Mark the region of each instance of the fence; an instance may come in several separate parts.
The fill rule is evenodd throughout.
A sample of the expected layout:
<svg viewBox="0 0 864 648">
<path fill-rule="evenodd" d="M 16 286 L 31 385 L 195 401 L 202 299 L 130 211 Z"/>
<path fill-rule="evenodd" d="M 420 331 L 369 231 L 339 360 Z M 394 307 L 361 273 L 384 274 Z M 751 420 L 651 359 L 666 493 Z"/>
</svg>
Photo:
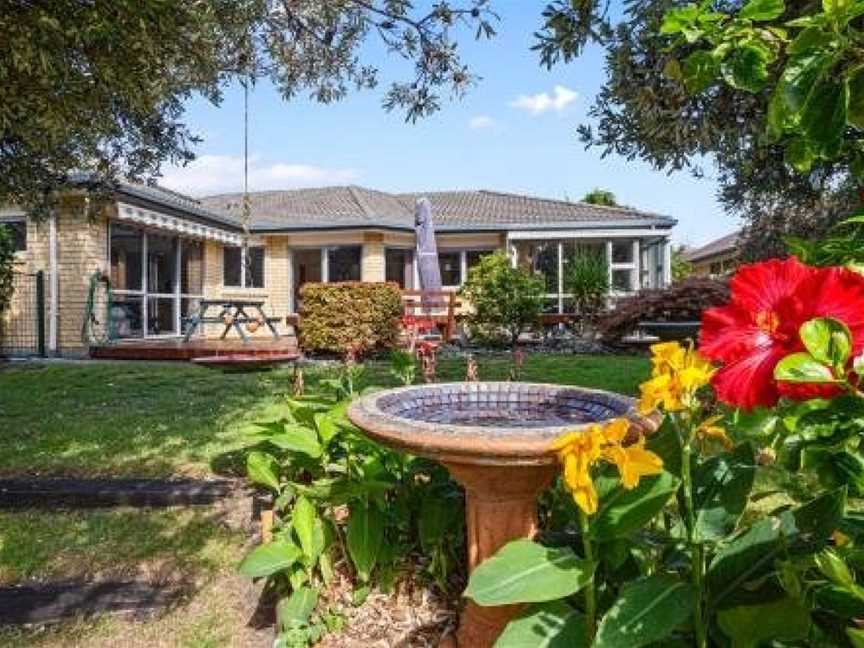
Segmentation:
<svg viewBox="0 0 864 648">
<path fill-rule="evenodd" d="M 42 271 L 34 273 L 13 272 L 13 293 L 8 309 L 0 317 L 0 356 L 12 356 L 45 355 L 45 302 L 44 275 Z"/>
</svg>

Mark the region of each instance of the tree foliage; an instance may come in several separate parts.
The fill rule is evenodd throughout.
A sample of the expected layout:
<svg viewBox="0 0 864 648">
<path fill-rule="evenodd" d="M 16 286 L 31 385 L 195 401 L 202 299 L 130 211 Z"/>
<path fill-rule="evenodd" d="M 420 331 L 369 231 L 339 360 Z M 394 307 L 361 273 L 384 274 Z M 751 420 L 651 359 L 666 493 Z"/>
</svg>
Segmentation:
<svg viewBox="0 0 864 648">
<path fill-rule="evenodd" d="M 505 253 L 497 252 L 483 257 L 478 265 L 471 269 L 462 291 L 474 310 L 467 319 L 473 332 L 486 339 L 493 340 L 504 335 L 511 346 L 515 346 L 521 333 L 528 327 L 536 323 L 541 313 L 545 294 L 545 283 L 543 277 L 521 267 L 514 267 Z"/>
<path fill-rule="evenodd" d="M 566 292 L 572 295 L 574 313 L 579 317 L 577 324 L 580 330 L 584 333 L 586 325 L 593 324 L 598 314 L 606 305 L 606 299 L 610 291 L 609 269 L 605 253 L 590 247 L 577 247 L 574 254 L 569 258 L 564 277 L 564 284 Z"/>
<path fill-rule="evenodd" d="M 474 82 L 474 76 L 461 60 L 456 40 L 462 29 L 471 29 L 477 38 L 494 36 L 493 16 L 485 0 L 466 0 L 458 6 L 442 1 L 424 9 L 400 0 L 193 0 L 182 2 L 143 0 L 85 3 L 72 0 L 44 3 L 9 0 L 0 14 L 0 39 L 8 53 L 0 58 L 0 202 L 22 205 L 38 215 L 46 213 L 56 189 L 65 185 L 74 171 L 89 171 L 97 189 L 120 175 L 135 179 L 155 177 L 162 162 L 184 163 L 190 160 L 196 138 L 184 122 L 184 102 L 197 94 L 218 105 L 223 88 L 232 80 L 269 79 L 286 100 L 304 92 L 322 103 L 341 99 L 352 89 L 372 88 L 379 82 L 379 73 L 363 46 L 371 38 L 379 38 L 388 50 L 405 59 L 412 69 L 407 80 L 394 81 L 384 96 L 385 108 L 403 110 L 408 119 L 416 119 L 439 109 L 441 92 L 459 96 Z"/>
<path fill-rule="evenodd" d="M 743 257 L 750 258 L 784 253 L 784 235 L 819 236 L 859 202 L 852 170 L 858 155 L 855 142 L 861 142 L 861 129 L 847 119 L 843 142 L 832 156 L 815 155 L 806 174 L 787 151 L 796 114 L 787 112 L 779 122 L 784 133 L 766 133 L 775 86 L 795 53 L 789 51 L 799 33 L 815 34 L 807 25 L 824 13 L 819 3 L 791 3 L 777 17 L 776 0 L 755 2 L 745 15 L 726 16 L 743 3 L 702 2 L 693 21 L 704 31 L 697 34 L 684 18 L 691 15 L 693 4 L 679 0 L 629 0 L 618 23 L 606 11 L 606 3 L 590 0 L 558 1 L 547 6 L 536 47 L 544 64 L 549 66 L 577 58 L 589 43 L 605 48 L 607 78 L 589 112 L 589 121 L 578 128 L 584 144 L 630 159 L 641 159 L 666 172 L 688 170 L 698 176 L 710 173 L 719 183 L 719 198 L 727 211 L 746 220 Z M 717 29 L 723 32 L 719 61 L 708 60 L 705 32 Z M 836 37 L 842 40 L 860 33 L 861 15 L 848 21 L 849 29 Z M 850 64 L 847 56 L 832 66 L 830 78 Z M 675 31 L 666 19 L 667 14 L 683 17 Z M 740 35 L 740 47 L 727 47 L 725 25 L 731 40 Z M 773 43 L 770 55 L 765 52 L 764 40 Z M 762 69 L 763 54 L 773 62 Z M 748 31 L 740 32 L 742 21 L 749 21 Z M 761 6 L 773 6 L 773 10 L 755 11 Z M 801 28 L 787 25 L 796 20 Z M 831 3 L 857 6 L 861 3 Z"/>
<path fill-rule="evenodd" d="M 582 202 L 595 205 L 604 206 L 619 206 L 619 205 L 613 192 L 599 188 L 595 188 L 589 192 L 582 198 Z"/>
</svg>

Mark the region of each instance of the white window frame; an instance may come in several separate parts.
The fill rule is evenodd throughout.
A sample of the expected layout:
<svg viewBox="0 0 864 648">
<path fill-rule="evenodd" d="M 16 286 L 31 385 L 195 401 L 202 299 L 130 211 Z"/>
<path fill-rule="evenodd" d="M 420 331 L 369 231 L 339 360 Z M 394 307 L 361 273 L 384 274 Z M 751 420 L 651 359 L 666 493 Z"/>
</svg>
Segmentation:
<svg viewBox="0 0 864 648">
<path fill-rule="evenodd" d="M 453 254 L 458 253 L 459 257 L 459 268 L 460 280 L 458 284 L 454 285 L 446 285 L 442 283 L 442 290 L 449 290 L 453 291 L 458 290 L 467 282 L 468 273 L 467 256 L 468 252 L 493 253 L 499 248 L 488 246 L 482 247 L 469 246 L 471 247 L 442 247 L 438 249 L 438 254 Z M 416 266 L 416 253 L 415 255 L 415 268 Z"/>
<path fill-rule="evenodd" d="M 222 272 L 221 283 L 223 289 L 232 290 L 262 290 L 266 289 L 267 285 L 266 275 L 267 259 L 266 245 L 262 243 L 253 243 L 246 246 L 239 246 L 240 252 L 240 285 L 225 284 L 225 250 L 235 246 L 223 246 L 222 253 Z M 263 250 L 262 263 L 262 270 L 263 286 L 247 286 L 247 279 L 245 270 L 247 266 L 247 250 L 254 248 Z"/>
<path fill-rule="evenodd" d="M 142 338 L 156 339 L 178 337 L 183 336 L 182 323 L 182 299 L 204 299 L 204 293 L 206 265 L 203 258 L 204 252 L 203 243 L 194 239 L 179 236 L 173 233 L 165 233 L 158 231 L 148 232 L 147 229 L 126 223 L 122 223 L 123 227 L 140 231 L 142 235 L 141 279 L 142 285 L 140 290 L 120 289 L 111 288 L 114 295 L 140 298 L 142 302 L 141 310 L 142 316 Z M 175 252 L 175 275 L 173 279 L 173 291 L 169 293 L 152 293 L 148 291 L 149 286 L 148 267 L 148 241 L 150 233 L 160 236 L 167 236 L 173 238 L 177 241 Z M 185 242 L 194 240 L 202 245 L 202 279 L 201 284 L 202 290 L 201 294 L 181 293 L 181 279 L 182 247 Z M 150 298 L 172 299 L 174 303 L 174 321 L 175 332 L 160 334 L 150 334 L 149 329 L 149 302 Z M 108 269 L 109 275 L 111 270 L 111 246 L 113 222 L 109 220 L 108 225 L 107 250 Z"/>
</svg>

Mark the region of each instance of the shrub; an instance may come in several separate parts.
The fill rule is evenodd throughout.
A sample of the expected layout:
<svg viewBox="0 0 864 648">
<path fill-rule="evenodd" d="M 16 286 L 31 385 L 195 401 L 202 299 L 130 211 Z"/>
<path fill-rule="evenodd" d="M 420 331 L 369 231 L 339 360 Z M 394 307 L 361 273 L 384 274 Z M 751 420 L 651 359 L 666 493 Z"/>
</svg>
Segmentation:
<svg viewBox="0 0 864 648">
<path fill-rule="evenodd" d="M 515 346 L 519 336 L 526 328 L 536 323 L 542 311 L 545 291 L 544 279 L 525 269 L 512 266 L 506 254 L 501 251 L 483 257 L 478 265 L 471 269 L 462 293 L 473 307 L 473 311 L 466 319 L 473 332 L 483 338 L 493 340 L 505 337 L 511 346 Z"/>
<path fill-rule="evenodd" d="M 303 348 L 309 351 L 321 351 L 345 353 L 351 348 L 361 354 L 371 351 L 395 346 L 399 332 L 399 319 L 402 314 L 401 292 L 395 283 L 377 283 L 345 282 L 341 283 L 307 283 L 301 288 L 302 314 L 300 333 L 300 342 Z"/>
<path fill-rule="evenodd" d="M 587 247 L 578 247 L 569 262 L 564 278 L 565 290 L 572 295 L 574 312 L 579 318 L 579 326 L 583 331 L 585 325 L 593 323 L 599 313 L 604 309 L 610 286 L 608 266 L 604 253 Z"/>
<path fill-rule="evenodd" d="M 666 289 L 643 291 L 636 295 L 624 298 L 618 301 L 615 308 L 601 316 L 598 322 L 599 328 L 605 339 L 618 339 L 635 331 L 641 321 L 699 321 L 703 311 L 707 308 L 725 303 L 729 297 L 728 282 L 724 280 L 696 277 L 691 277 L 675 283 Z"/>
</svg>

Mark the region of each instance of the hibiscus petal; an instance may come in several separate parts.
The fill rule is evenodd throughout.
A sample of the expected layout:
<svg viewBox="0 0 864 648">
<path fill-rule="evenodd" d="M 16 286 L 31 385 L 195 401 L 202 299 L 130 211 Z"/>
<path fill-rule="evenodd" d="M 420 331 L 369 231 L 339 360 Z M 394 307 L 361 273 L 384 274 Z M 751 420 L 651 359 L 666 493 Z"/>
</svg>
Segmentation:
<svg viewBox="0 0 864 648">
<path fill-rule="evenodd" d="M 774 367 L 786 354 L 785 349 L 774 347 L 762 347 L 734 362 L 729 363 L 715 373 L 712 382 L 719 400 L 727 404 L 749 410 L 757 406 L 771 407 L 777 403 L 779 396 L 776 382 L 773 377 Z"/>
<path fill-rule="evenodd" d="M 713 361 L 728 362 L 735 361 L 748 354 L 771 345 L 772 341 L 770 335 L 755 324 L 752 315 L 734 304 L 707 309 L 703 313 L 699 342 L 699 352 Z"/>
<path fill-rule="evenodd" d="M 812 282 L 817 269 L 804 265 L 793 256 L 783 260 L 777 259 L 741 266 L 730 283 L 732 302 L 749 312 L 773 311 L 780 302 L 796 292 L 798 287 Z"/>
<path fill-rule="evenodd" d="M 808 296 L 811 302 L 807 319 L 818 317 L 830 317 L 840 320 L 849 327 L 853 340 L 853 349 L 857 355 L 864 347 L 864 310 L 861 306 L 864 302 L 864 278 L 859 274 L 843 268 L 825 268 L 820 271 L 818 280 L 809 285 Z"/>
</svg>

